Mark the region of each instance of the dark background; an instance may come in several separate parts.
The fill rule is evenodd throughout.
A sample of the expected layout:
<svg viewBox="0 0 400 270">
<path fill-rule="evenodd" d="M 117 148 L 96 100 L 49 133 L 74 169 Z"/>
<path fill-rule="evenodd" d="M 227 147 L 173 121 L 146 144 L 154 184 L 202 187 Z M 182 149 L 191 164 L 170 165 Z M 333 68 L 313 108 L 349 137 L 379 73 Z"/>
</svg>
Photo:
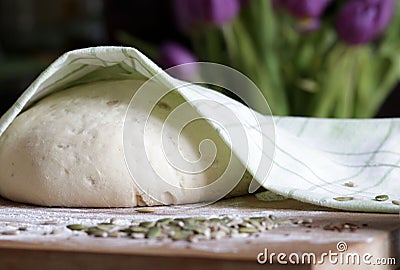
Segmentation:
<svg viewBox="0 0 400 270">
<path fill-rule="evenodd" d="M 117 35 L 122 30 L 132 35 L 157 46 L 168 40 L 176 40 L 184 43 L 188 42 L 176 28 L 169 0 L 148 0 L 144 1 L 134 0 L 33 0 L 0 0 L 0 114 L 1 116 L 38 75 L 47 66 L 63 53 L 69 50 L 91 46 L 106 45 L 129 45 Z M 387 100 L 378 115 L 380 117 L 400 117 L 400 86 Z M 156 57 L 152 59 L 157 62 Z"/>
</svg>

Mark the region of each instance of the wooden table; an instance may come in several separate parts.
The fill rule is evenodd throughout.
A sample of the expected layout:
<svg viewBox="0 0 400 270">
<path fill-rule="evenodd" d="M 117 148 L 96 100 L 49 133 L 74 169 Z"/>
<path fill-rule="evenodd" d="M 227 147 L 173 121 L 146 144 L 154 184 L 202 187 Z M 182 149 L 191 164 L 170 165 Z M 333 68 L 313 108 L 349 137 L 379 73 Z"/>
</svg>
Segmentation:
<svg viewBox="0 0 400 270">
<path fill-rule="evenodd" d="M 400 266 L 400 222 L 399 215 L 343 212 L 289 200 L 266 202 L 258 200 L 252 195 L 224 200 L 201 208 L 155 207 L 155 213 L 139 213 L 133 208 L 109 208 L 105 209 L 81 208 L 46 208 L 15 203 L 0 199 L 0 232 L 8 231 L 20 227 L 27 227 L 27 231 L 22 231 L 17 235 L 0 235 L 0 269 L 88 269 L 161 269 L 317 269 L 395 269 Z M 271 214 L 279 218 L 303 219 L 312 218 L 312 226 L 290 224 L 284 225 L 256 236 L 241 238 L 201 241 L 197 243 L 182 241 L 117 238 L 97 238 L 90 236 L 77 236 L 64 226 L 71 223 L 93 224 L 106 221 L 113 217 L 122 223 L 129 223 L 132 219 L 153 220 L 163 217 L 210 216 L 227 215 L 245 217 Z M 326 259 L 324 264 L 283 265 L 274 260 L 272 265 L 266 264 L 262 265 L 257 263 L 257 255 L 267 248 L 269 253 L 273 252 L 277 253 L 284 252 L 288 256 L 293 253 L 314 253 L 318 256 L 327 251 L 338 252 L 336 244 L 341 241 L 348 245 L 347 253 L 370 254 L 375 258 L 395 258 L 397 264 L 389 266 L 365 265 L 361 266 L 332 264 Z M 357 224 L 360 228 L 353 232 L 348 230 L 338 231 L 326 230 L 327 225 L 343 224 L 347 222 Z M 55 229 L 58 234 L 50 234 Z"/>
</svg>

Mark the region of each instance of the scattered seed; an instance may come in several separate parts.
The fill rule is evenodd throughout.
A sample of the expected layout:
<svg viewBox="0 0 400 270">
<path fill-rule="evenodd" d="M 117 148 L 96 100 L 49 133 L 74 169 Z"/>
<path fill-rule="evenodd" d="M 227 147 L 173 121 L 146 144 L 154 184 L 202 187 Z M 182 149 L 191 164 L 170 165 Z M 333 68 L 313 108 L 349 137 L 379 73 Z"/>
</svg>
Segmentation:
<svg viewBox="0 0 400 270">
<path fill-rule="evenodd" d="M 213 217 L 208 219 L 203 217 L 195 217 L 163 218 L 156 221 L 147 221 L 133 220 L 134 225 L 126 226 L 116 225 L 116 218 L 111 218 L 109 222 L 105 222 L 89 227 L 78 224 L 71 224 L 67 226 L 68 229 L 73 230 L 75 235 L 88 235 L 96 237 L 130 237 L 136 239 L 140 239 L 144 238 L 151 239 L 156 239 L 169 238 L 175 241 L 183 240 L 195 243 L 201 240 L 216 239 L 216 240 L 229 237 L 247 237 L 250 235 L 259 235 L 259 233 L 275 228 L 280 224 L 289 223 L 299 224 L 311 228 L 312 219 L 305 219 L 294 221 L 287 219 L 281 220 L 272 215 L 262 217 L 260 216 L 243 218 L 237 217 Z M 347 225 L 342 228 L 334 226 L 334 230 L 347 229 L 352 230 L 353 226 Z M 148 208 L 140 208 L 141 211 Z"/>
<path fill-rule="evenodd" d="M 144 233 L 148 231 L 148 228 L 137 226 L 130 226 L 128 230 L 133 233 Z"/>
<path fill-rule="evenodd" d="M 174 219 L 170 218 L 162 218 L 164 219 L 160 219 L 155 222 L 160 225 L 165 225 L 169 223 Z"/>
<path fill-rule="evenodd" d="M 259 230 L 255 228 L 239 228 L 239 233 L 254 233 L 259 232 Z"/>
<path fill-rule="evenodd" d="M 150 222 L 144 221 L 146 222 L 142 222 L 138 225 L 141 227 L 145 228 L 149 228 L 155 225 L 155 222 Z"/>
<path fill-rule="evenodd" d="M 109 101 L 106 103 L 107 105 L 112 106 L 117 104 L 120 102 L 117 100 L 113 100 Z"/>
<path fill-rule="evenodd" d="M 116 226 L 111 224 L 100 224 L 96 226 L 96 228 L 102 231 L 109 231 L 115 228 L 116 228 Z"/>
<path fill-rule="evenodd" d="M 337 197 L 333 198 L 334 200 L 341 201 L 349 201 L 354 199 L 354 197 L 348 197 L 342 196 L 344 197 Z"/>
<path fill-rule="evenodd" d="M 162 232 L 161 228 L 157 227 L 151 227 L 146 234 L 146 238 L 152 239 L 161 237 L 162 236 Z"/>
<path fill-rule="evenodd" d="M 186 240 L 193 235 L 193 232 L 184 230 L 179 230 L 181 231 L 173 231 L 173 235 L 172 233 L 171 237 L 174 241 L 185 240 Z"/>
<path fill-rule="evenodd" d="M 335 231 L 341 232 L 344 230 L 348 230 L 351 232 L 353 232 L 360 228 L 358 225 L 351 223 L 343 223 L 341 224 L 328 224 L 323 227 L 324 230 Z"/>
<path fill-rule="evenodd" d="M 185 224 L 183 221 L 174 220 L 170 222 L 169 225 L 174 226 L 182 227 L 186 225 Z"/>
<path fill-rule="evenodd" d="M 217 218 L 212 218 L 207 221 L 218 223 L 221 222 L 221 219 Z"/>
<path fill-rule="evenodd" d="M 86 231 L 89 235 L 97 237 L 107 237 L 108 235 L 108 233 L 106 231 L 98 229 L 97 227 L 91 227 L 86 230 Z"/>
<path fill-rule="evenodd" d="M 155 211 L 155 209 L 151 208 L 139 208 L 135 210 L 136 212 L 143 213 L 154 213 Z"/>
<path fill-rule="evenodd" d="M 157 104 L 159 108 L 163 109 L 170 110 L 171 108 L 167 103 L 163 102 L 160 102 Z"/>
<path fill-rule="evenodd" d="M 80 231 L 85 230 L 89 227 L 79 224 L 70 224 L 72 225 L 67 225 L 67 228 L 74 231 Z"/>
<path fill-rule="evenodd" d="M 126 237 L 127 235 L 127 233 L 122 232 L 118 231 L 114 231 L 112 232 L 108 232 L 108 236 L 113 238 L 117 238 Z"/>
<path fill-rule="evenodd" d="M 344 184 L 344 185 L 348 187 L 356 187 L 357 185 L 353 182 L 351 181 L 349 181 Z"/>
<path fill-rule="evenodd" d="M 53 220 L 49 220 L 45 221 L 41 224 L 44 225 L 56 225 L 59 223 L 57 221 Z"/>
<path fill-rule="evenodd" d="M 23 226 L 24 227 L 19 227 L 18 230 L 21 231 L 26 231 L 29 229 L 27 227 Z"/>
<path fill-rule="evenodd" d="M 104 231 L 97 228 L 97 226 L 92 226 L 94 227 L 90 227 L 85 230 L 86 233 L 90 235 L 96 234 L 100 234 L 100 233 L 104 232 Z"/>
<path fill-rule="evenodd" d="M 400 205 L 400 201 L 398 200 L 392 200 L 392 203 L 396 205 Z"/>
<path fill-rule="evenodd" d="M 389 196 L 387 195 L 377 195 L 375 198 L 376 201 L 385 201 L 389 199 Z"/>
<path fill-rule="evenodd" d="M 7 230 L 9 231 L 5 231 L 1 232 L 1 234 L 6 235 L 17 235 L 21 232 L 17 230 Z"/>
</svg>

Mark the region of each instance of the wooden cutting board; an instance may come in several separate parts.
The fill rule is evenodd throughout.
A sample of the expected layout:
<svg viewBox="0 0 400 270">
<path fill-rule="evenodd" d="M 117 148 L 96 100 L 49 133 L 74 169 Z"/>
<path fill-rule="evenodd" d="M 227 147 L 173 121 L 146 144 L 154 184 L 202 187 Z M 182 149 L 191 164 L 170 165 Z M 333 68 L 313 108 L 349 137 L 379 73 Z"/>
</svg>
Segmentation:
<svg viewBox="0 0 400 270">
<path fill-rule="evenodd" d="M 0 199 L 0 232 L 9 231 L 19 227 L 26 227 L 27 231 L 22 231 L 17 235 L 0 235 L 0 269 L 85 269 L 89 270 L 112 269 L 205 269 L 355 269 L 395 269 L 400 266 L 400 222 L 399 215 L 343 212 L 307 204 L 292 200 L 266 202 L 258 200 L 253 196 L 245 196 L 220 201 L 214 204 L 197 208 L 165 207 L 155 207 L 155 213 L 139 213 L 133 208 L 46 208 L 15 203 Z M 312 226 L 288 224 L 260 234 L 242 238 L 200 241 L 196 243 L 183 241 L 116 238 L 97 238 L 90 236 L 77 236 L 64 226 L 74 223 L 80 223 L 89 225 L 108 221 L 113 218 L 122 223 L 129 223 L 132 219 L 155 220 L 164 217 L 213 216 L 226 215 L 243 217 L 269 215 L 271 214 L 279 218 L 303 219 L 312 218 Z M 388 266 L 366 265 L 361 266 L 332 264 L 326 259 L 324 264 L 283 265 L 276 262 L 262 265 L 257 263 L 257 255 L 267 249 L 269 253 L 285 252 L 288 256 L 293 253 L 314 253 L 318 256 L 327 251 L 338 252 L 337 246 L 338 242 L 345 242 L 348 248 L 345 253 L 371 254 L 375 258 L 395 258 L 397 264 Z M 344 230 L 340 232 L 326 229 L 348 222 L 360 226 L 356 231 Z M 56 234 L 50 234 L 52 230 L 60 231 Z"/>
</svg>

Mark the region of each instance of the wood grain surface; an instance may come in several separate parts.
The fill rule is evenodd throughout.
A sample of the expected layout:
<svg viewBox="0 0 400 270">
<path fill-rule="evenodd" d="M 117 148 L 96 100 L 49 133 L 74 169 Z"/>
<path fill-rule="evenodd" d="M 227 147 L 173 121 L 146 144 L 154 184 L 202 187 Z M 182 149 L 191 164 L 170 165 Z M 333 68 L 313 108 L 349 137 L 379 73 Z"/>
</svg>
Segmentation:
<svg viewBox="0 0 400 270">
<path fill-rule="evenodd" d="M 227 269 L 231 270 L 240 269 L 395 269 L 400 266 L 400 215 L 345 212 L 320 207 L 291 200 L 268 202 L 258 200 L 253 196 L 245 196 L 220 201 L 214 204 L 197 208 L 179 207 L 155 207 L 155 213 L 138 213 L 135 208 L 45 208 L 16 203 L 0 199 L 0 232 L 8 232 L 20 227 L 26 227 L 27 231 L 22 231 L 17 235 L 8 235 L 0 234 L 0 269 L 89 269 Z M 194 244 L 185 241 L 133 239 L 125 238 L 97 238 L 90 236 L 76 235 L 64 226 L 74 223 L 90 225 L 108 221 L 113 218 L 124 225 L 134 219 L 143 220 L 154 220 L 165 217 L 212 216 L 237 216 L 241 217 L 271 215 L 272 214 L 279 218 L 302 219 L 309 218 L 313 220 L 311 228 L 303 225 L 286 224 L 272 230 L 257 235 L 241 238 L 201 241 Z M 342 240 L 349 247 L 344 253 L 372 254 L 373 258 L 396 258 L 396 265 L 375 265 L 331 264 L 327 258 L 323 264 L 283 265 L 275 261 L 271 264 L 257 264 L 257 255 L 267 249 L 269 253 L 285 252 L 288 256 L 292 253 L 302 254 L 311 252 L 319 256 L 326 251 L 338 252 L 336 244 Z M 323 229 L 328 225 L 342 224 L 347 222 L 357 224 L 360 228 L 353 232 L 348 230 L 334 231 Z M 57 229 L 60 233 L 50 234 Z"/>
</svg>

